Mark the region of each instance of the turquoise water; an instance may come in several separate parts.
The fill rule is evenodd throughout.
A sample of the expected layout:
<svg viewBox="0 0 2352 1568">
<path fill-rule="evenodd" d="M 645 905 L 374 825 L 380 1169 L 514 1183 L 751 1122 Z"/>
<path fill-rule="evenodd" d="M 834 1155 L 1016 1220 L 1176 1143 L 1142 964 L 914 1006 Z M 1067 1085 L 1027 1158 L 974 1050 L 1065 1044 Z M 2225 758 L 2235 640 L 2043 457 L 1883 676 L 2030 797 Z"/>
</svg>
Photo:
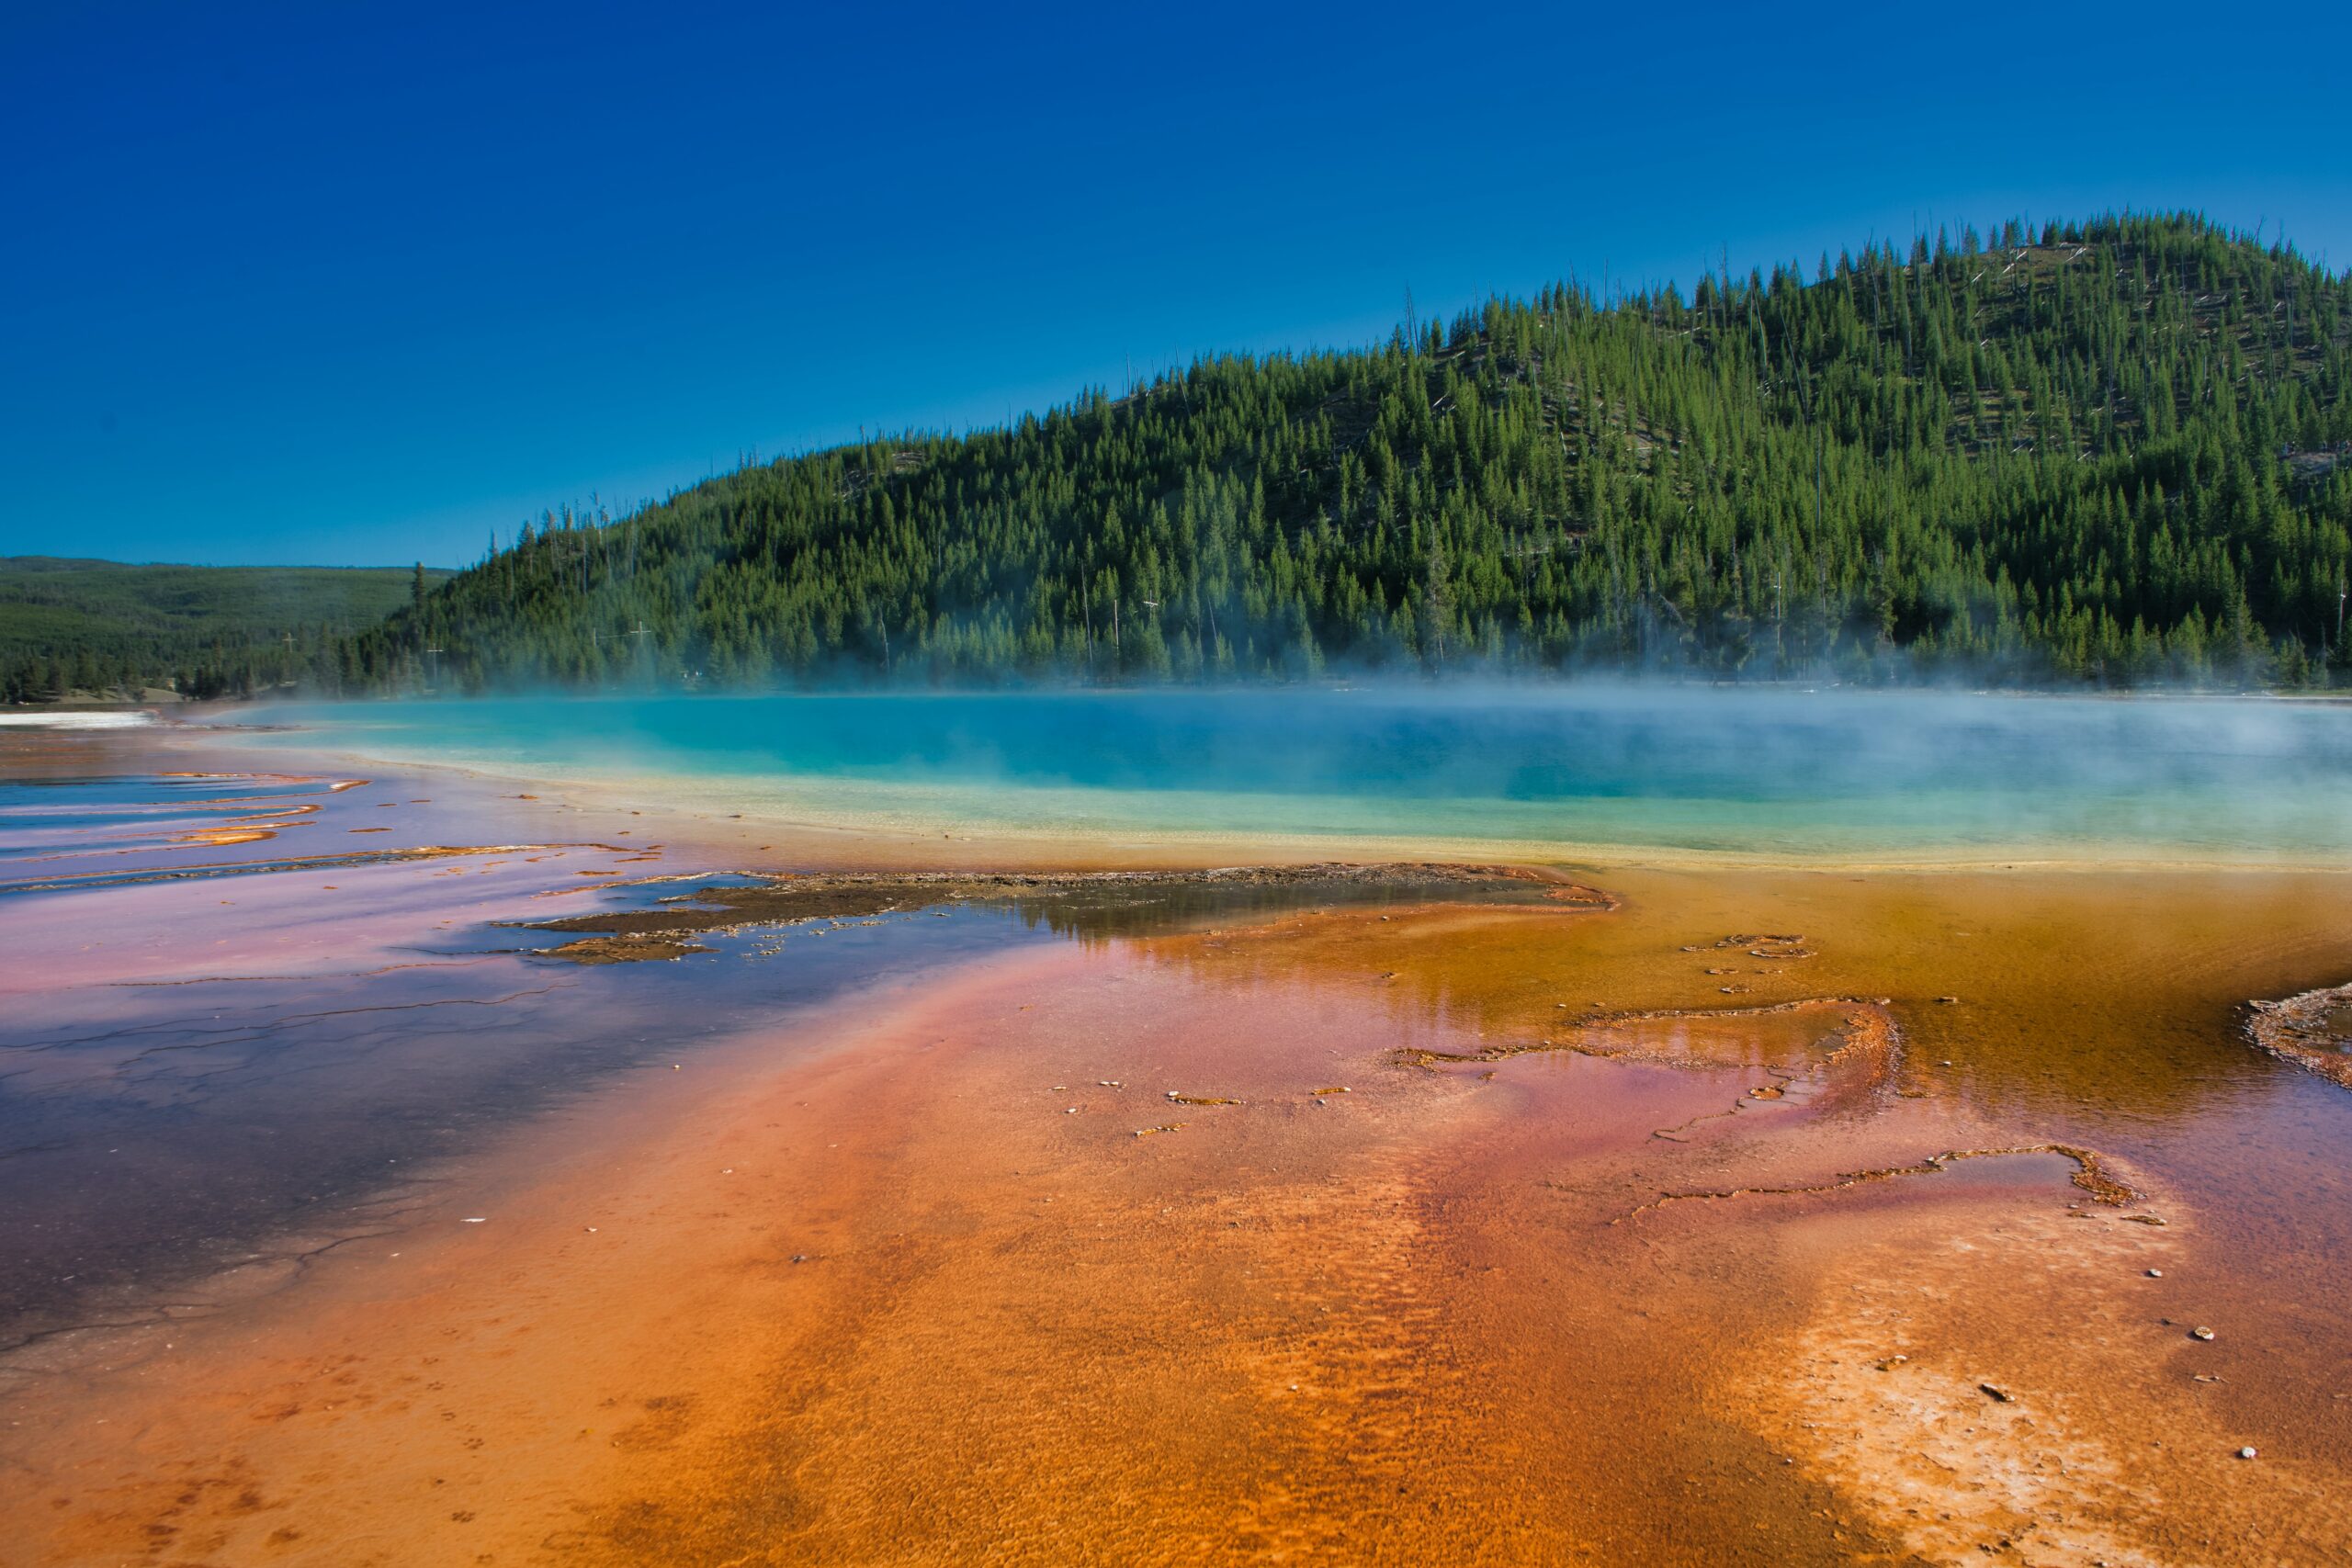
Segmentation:
<svg viewBox="0 0 2352 1568">
<path fill-rule="evenodd" d="M 259 716 L 287 729 L 250 735 L 252 744 L 466 766 L 524 778 L 668 782 L 699 807 L 982 831 L 1365 837 L 1645 847 L 1779 855 L 2077 852 L 2352 860 L 2352 707 L 2249 700 L 2012 698 L 1957 694 L 1556 686 L 1236 692 L 924 694 L 457 701 L 277 706 Z"/>
</svg>

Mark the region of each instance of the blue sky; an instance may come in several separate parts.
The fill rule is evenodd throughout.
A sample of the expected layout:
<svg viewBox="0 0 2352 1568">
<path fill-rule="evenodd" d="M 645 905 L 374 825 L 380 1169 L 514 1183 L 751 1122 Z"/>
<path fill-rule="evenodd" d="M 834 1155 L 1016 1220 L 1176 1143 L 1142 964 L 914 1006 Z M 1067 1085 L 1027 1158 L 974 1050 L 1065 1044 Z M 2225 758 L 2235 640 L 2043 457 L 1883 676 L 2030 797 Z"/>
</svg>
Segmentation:
<svg viewBox="0 0 2352 1568">
<path fill-rule="evenodd" d="M 1177 7 L 256 6 L 10 6 L 0 53 L 0 551 L 228 562 L 460 562 L 545 505 L 649 499 L 732 464 L 889 428 L 983 424 L 1210 350 L 1358 344 L 1387 330 L 1410 287 L 1425 316 L 1562 276 L 1686 280 L 1726 250 L 1736 269 L 1945 223 L 2188 206 L 2352 266 L 2352 173 L 2340 109 L 2352 12 L 1928 7 Z"/>
</svg>

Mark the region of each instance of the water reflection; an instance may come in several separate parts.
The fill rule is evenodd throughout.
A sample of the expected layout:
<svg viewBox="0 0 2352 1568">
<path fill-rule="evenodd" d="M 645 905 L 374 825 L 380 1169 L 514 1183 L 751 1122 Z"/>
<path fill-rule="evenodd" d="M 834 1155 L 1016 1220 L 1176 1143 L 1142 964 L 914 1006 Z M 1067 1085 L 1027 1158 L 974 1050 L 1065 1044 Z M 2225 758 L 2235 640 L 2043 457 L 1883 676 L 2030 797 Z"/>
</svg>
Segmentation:
<svg viewBox="0 0 2352 1568">
<path fill-rule="evenodd" d="M 447 820 L 406 783 L 143 774 L 17 784 L 0 820 L 0 849 L 48 855 L 40 872 L 0 886 L 0 904 L 25 936 L 0 1035 L 0 1349 L 68 1327 L 154 1310 L 160 1287 L 244 1266 L 298 1261 L 341 1236 L 391 1222 L 430 1170 L 498 1130 L 644 1063 L 679 1059 L 705 1043 L 771 1029 L 845 991 L 1026 944 L 1069 939 L 1094 942 L 1295 909 L 1378 904 L 1451 884 L 1430 874 L 1082 879 L 1061 886 L 1028 879 L 856 879 L 817 917 L 806 901 L 757 908 L 797 884 L 735 874 L 643 874 L 649 852 L 593 844 L 479 847 L 453 841 L 481 824 Z M 382 823 L 391 842 L 381 852 L 295 859 L 252 843 L 223 850 L 182 829 L 266 801 L 302 804 L 305 830 L 326 841 Z M 683 961 L 589 968 L 547 957 L 573 931 L 629 930 L 631 922 L 692 929 Z M 1506 882 L 1473 892 L 1540 900 L 1556 888 Z M 550 898 L 570 913 L 552 933 L 532 929 Z"/>
</svg>

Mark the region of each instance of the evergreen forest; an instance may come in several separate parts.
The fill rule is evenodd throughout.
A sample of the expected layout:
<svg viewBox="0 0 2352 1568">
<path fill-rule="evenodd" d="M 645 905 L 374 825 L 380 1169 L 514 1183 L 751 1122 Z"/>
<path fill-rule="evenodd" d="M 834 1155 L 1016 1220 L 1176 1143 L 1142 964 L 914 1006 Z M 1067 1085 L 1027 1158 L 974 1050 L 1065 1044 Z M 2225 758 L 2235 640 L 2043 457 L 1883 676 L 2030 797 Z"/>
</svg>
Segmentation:
<svg viewBox="0 0 2352 1568">
<path fill-rule="evenodd" d="M 41 557 L 0 557 L 0 703 L 137 701 L 148 690 L 196 699 L 243 694 L 313 667 L 322 649 L 380 624 L 394 609 L 414 603 L 450 573 L 419 568 L 206 567 Z"/>
<path fill-rule="evenodd" d="M 1215 357 L 995 430 L 904 434 L 744 467 L 619 516 L 595 508 L 548 513 L 447 581 L 424 581 L 382 620 L 220 651 L 213 688 L 359 694 L 500 689 L 753 688 L 805 682 L 1196 682 L 1312 679 L 1329 673 L 1654 672 L 1702 680 L 1958 681 L 2011 686 L 2312 687 L 2352 682 L 2344 624 L 2352 543 L 2352 278 L 2190 215 L 2112 215 L 2083 223 L 2000 223 L 1629 294 L 1565 281 L 1346 352 Z"/>
</svg>

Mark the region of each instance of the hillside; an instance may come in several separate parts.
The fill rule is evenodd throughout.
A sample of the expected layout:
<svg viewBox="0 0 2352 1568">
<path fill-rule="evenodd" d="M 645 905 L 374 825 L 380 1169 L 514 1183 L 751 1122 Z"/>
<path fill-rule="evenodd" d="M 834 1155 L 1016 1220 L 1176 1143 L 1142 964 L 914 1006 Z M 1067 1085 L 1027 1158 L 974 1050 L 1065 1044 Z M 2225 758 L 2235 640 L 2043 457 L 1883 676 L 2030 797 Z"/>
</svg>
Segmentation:
<svg viewBox="0 0 2352 1568">
<path fill-rule="evenodd" d="M 281 668 L 360 629 L 375 626 L 414 596 L 417 573 L 412 569 L 224 568 L 16 556 L 0 558 L 0 701 L 19 703 L 172 685 L 189 695 L 214 695 L 274 681 Z M 428 587 L 451 574 L 435 570 L 422 574 Z"/>
<path fill-rule="evenodd" d="M 1044 417 L 964 437 L 916 434 L 742 468 L 626 518 L 554 518 L 377 627 L 322 650 L 311 674 L 322 689 L 768 682 L 797 678 L 1176 680 L 1309 676 L 1322 670 L 1630 669 L 1872 680 L 1939 672 L 2008 683 L 2310 683 L 2343 673 L 2342 607 L 2352 525 L 2352 408 L 2345 398 L 2352 281 L 2188 216 L 2110 218 L 1887 246 L 1610 301 L 1571 282 L 1348 353 L 1207 359 L 1116 398 L 1097 391 Z"/>
</svg>

